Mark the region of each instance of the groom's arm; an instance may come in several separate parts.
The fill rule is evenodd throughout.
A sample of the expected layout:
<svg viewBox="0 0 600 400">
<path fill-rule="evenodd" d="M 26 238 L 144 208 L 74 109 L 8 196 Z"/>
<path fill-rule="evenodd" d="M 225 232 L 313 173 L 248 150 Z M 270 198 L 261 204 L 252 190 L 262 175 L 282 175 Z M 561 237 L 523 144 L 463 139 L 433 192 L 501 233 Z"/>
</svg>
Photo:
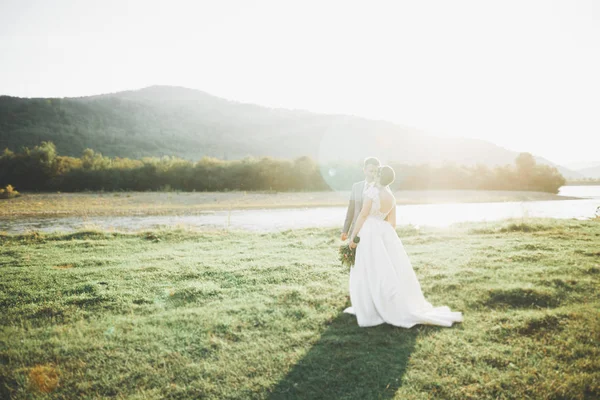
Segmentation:
<svg viewBox="0 0 600 400">
<path fill-rule="evenodd" d="M 351 191 L 351 194 L 347 211 L 346 217 L 342 231 L 342 234 L 346 234 L 347 235 L 354 216 L 355 205 L 354 186 L 354 184 Z"/>
</svg>

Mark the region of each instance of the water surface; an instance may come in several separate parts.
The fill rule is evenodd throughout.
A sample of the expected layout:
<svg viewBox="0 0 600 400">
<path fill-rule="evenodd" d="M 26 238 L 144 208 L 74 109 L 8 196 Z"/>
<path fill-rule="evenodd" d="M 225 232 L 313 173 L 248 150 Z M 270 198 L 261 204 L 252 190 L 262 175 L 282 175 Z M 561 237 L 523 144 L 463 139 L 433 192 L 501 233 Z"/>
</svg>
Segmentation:
<svg viewBox="0 0 600 400">
<path fill-rule="evenodd" d="M 121 231 L 132 231 L 147 230 L 163 227 L 180 227 L 196 229 L 239 229 L 253 231 L 276 231 L 315 227 L 341 227 L 345 218 L 346 207 L 321 207 L 314 208 L 241 210 L 206 212 L 199 215 L 169 216 L 125 216 L 105 217 L 20 218 L 15 220 L 0 220 L 0 231 L 11 233 L 20 233 L 29 231 L 52 232 L 69 232 L 84 229 L 93 229 Z M 600 206 L 600 186 L 566 186 L 561 188 L 559 195 L 581 197 L 586 197 L 581 200 L 571 200 L 516 202 L 437 204 L 415 205 L 397 205 L 397 221 L 399 225 L 412 225 L 445 227 L 454 223 L 465 222 L 495 221 L 510 218 L 522 218 L 535 217 L 569 219 L 569 218 L 584 219 L 593 217 Z"/>
</svg>

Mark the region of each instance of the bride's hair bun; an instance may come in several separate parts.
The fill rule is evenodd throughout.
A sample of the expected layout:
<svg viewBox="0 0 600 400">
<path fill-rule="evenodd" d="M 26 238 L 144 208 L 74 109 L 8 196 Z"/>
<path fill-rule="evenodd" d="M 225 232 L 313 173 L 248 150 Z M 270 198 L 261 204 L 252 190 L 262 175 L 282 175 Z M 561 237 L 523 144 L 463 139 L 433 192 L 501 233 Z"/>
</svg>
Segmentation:
<svg viewBox="0 0 600 400">
<path fill-rule="evenodd" d="M 378 168 L 378 175 L 380 178 L 380 184 L 384 186 L 390 185 L 395 179 L 395 173 L 393 169 L 389 166 L 385 165 Z"/>
</svg>

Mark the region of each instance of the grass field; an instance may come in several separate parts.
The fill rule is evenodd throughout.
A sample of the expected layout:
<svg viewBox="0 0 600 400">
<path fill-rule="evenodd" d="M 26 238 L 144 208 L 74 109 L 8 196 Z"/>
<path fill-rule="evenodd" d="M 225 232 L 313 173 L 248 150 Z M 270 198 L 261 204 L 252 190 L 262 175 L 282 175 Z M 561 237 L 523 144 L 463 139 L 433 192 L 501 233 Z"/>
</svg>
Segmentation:
<svg viewBox="0 0 600 400">
<path fill-rule="evenodd" d="M 358 328 L 354 317 L 341 312 L 348 304 L 348 271 L 337 261 L 337 230 L 314 229 L 263 234 L 221 231 L 199 233 L 177 230 L 125 234 L 90 232 L 67 234 L 0 235 L 0 398 L 29 399 L 84 399 L 88 398 L 171 399 L 393 399 L 592 399 L 600 396 L 600 221 L 532 220 L 454 226 L 447 229 L 398 229 L 426 296 L 435 305 L 446 305 L 464 313 L 465 321 L 450 328 L 425 326 L 403 329 L 386 325 L 370 328 Z"/>
<path fill-rule="evenodd" d="M 0 218 L 30 216 L 83 216 L 126 215 L 168 215 L 195 214 L 210 210 L 273 208 L 319 207 L 336 206 L 347 206 L 350 192 L 241 192 L 128 192 L 84 193 L 25 193 L 20 197 L 8 200 L 2 200 L 0 204 Z M 431 191 L 399 191 L 395 193 L 398 204 L 429 204 L 519 201 L 538 201 L 576 199 L 575 197 L 569 197 L 540 192 L 498 191 L 454 190 L 433 190 Z"/>
</svg>

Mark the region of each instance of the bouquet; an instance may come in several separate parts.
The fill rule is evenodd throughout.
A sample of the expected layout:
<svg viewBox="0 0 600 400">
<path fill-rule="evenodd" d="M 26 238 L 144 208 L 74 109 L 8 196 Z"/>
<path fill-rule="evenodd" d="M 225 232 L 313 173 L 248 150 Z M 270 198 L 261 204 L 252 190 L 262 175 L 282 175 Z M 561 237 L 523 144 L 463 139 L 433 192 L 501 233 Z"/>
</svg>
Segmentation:
<svg viewBox="0 0 600 400">
<path fill-rule="evenodd" d="M 352 267 L 355 262 L 356 248 L 351 248 L 347 245 L 343 244 L 345 245 L 340 246 L 339 251 L 339 257 L 342 265 L 345 266 Z M 360 242 L 360 237 L 356 236 L 352 241 L 357 244 Z"/>
</svg>

